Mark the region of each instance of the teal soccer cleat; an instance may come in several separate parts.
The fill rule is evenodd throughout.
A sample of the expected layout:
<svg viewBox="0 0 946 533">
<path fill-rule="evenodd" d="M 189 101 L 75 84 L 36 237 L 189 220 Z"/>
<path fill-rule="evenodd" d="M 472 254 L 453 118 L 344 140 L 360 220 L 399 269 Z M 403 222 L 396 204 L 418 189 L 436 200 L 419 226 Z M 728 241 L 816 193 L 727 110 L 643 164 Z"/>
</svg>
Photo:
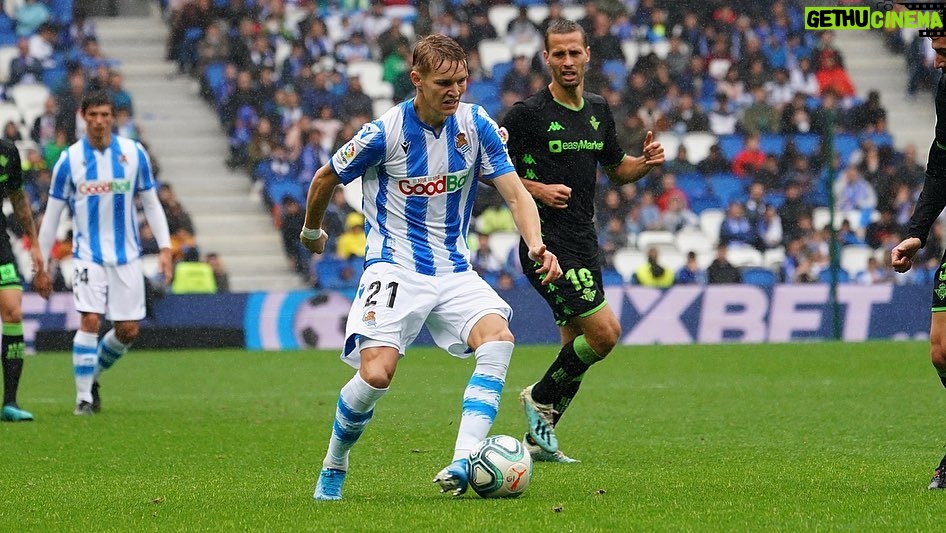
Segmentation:
<svg viewBox="0 0 946 533">
<path fill-rule="evenodd" d="M 521 391 L 520 398 L 528 423 L 528 432 L 534 442 L 547 453 L 554 454 L 558 449 L 558 443 L 554 431 L 554 419 L 555 411 L 551 405 L 537 403 L 532 397 L 532 385 Z"/>
<path fill-rule="evenodd" d="M 0 410 L 0 421 L 9 422 L 14 422 L 33 421 L 34 419 L 32 414 L 20 408 L 15 404 L 8 404 L 3 406 L 2 410 Z"/>
<path fill-rule="evenodd" d="M 342 489 L 347 472 L 343 470 L 328 468 L 323 468 L 320 473 L 313 497 L 316 500 L 342 500 Z"/>
<path fill-rule="evenodd" d="M 467 490 L 469 482 L 469 461 L 466 459 L 457 459 L 439 472 L 432 481 L 441 487 L 441 493 L 451 492 L 455 497 L 464 494 Z"/>
<path fill-rule="evenodd" d="M 560 449 L 553 453 L 549 453 L 536 444 L 532 442 L 529 434 L 527 433 L 522 442 L 524 447 L 530 454 L 533 462 L 575 463 L 580 463 L 581 461 L 570 457 L 564 454 Z"/>
</svg>

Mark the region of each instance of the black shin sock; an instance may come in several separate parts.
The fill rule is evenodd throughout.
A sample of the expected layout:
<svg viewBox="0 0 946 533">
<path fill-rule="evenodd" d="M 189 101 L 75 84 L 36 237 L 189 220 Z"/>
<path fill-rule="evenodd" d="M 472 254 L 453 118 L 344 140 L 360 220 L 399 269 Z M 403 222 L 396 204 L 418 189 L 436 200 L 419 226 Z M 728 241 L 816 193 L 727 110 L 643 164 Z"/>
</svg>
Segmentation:
<svg viewBox="0 0 946 533">
<path fill-rule="evenodd" d="M 588 369 L 590 365 L 581 360 L 576 353 L 573 341 L 562 347 L 556 359 L 549 368 L 541 380 L 532 387 L 532 397 L 535 402 L 542 404 L 554 404 L 567 395 L 569 390 L 575 388 L 568 398 L 569 402 L 577 390 L 577 386 L 573 386 L 573 381 L 583 375 Z"/>
<path fill-rule="evenodd" d="M 4 390 L 3 405 L 16 404 L 17 392 L 23 365 L 24 340 L 22 335 L 4 335 L 0 344 L 0 359 L 2 359 L 2 367 Z"/>
</svg>

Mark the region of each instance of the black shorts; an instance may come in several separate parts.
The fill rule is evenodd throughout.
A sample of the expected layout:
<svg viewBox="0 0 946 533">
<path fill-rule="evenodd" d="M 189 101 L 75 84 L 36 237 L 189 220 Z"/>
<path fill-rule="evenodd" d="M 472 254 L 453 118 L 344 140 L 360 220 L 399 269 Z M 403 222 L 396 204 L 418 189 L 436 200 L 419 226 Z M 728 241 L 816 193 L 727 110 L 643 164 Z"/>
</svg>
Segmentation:
<svg viewBox="0 0 946 533">
<path fill-rule="evenodd" d="M 542 285 L 540 277 L 535 271 L 539 264 L 528 258 L 528 250 L 523 244 L 520 248 L 520 258 L 524 274 L 538 293 L 546 300 L 552 311 L 556 324 L 562 326 L 574 318 L 590 316 L 606 305 L 601 269 L 596 257 L 590 261 L 582 261 L 569 257 L 557 257 L 564 275 L 548 285 Z"/>
<path fill-rule="evenodd" d="M 22 278 L 18 270 L 16 259 L 14 255 L 7 235 L 4 234 L 0 236 L 0 290 L 14 288 L 22 288 Z"/>
</svg>

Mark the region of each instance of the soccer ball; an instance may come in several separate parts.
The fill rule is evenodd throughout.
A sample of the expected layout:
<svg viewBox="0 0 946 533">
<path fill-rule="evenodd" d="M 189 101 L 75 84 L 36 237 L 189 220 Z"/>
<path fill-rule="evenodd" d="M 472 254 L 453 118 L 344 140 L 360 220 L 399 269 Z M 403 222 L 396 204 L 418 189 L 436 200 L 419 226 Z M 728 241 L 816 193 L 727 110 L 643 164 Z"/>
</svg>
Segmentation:
<svg viewBox="0 0 946 533">
<path fill-rule="evenodd" d="M 469 458 L 470 477 L 469 484 L 473 491 L 483 498 L 518 497 L 529 486 L 532 470 L 532 460 L 530 454 L 518 439 L 504 434 L 483 439 L 470 453 Z"/>
</svg>

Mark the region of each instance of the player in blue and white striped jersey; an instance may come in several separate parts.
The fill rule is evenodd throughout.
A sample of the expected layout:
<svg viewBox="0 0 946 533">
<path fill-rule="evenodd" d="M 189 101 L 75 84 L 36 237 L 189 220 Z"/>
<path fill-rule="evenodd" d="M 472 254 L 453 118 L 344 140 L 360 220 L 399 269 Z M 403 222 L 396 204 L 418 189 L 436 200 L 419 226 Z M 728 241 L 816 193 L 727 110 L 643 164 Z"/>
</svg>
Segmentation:
<svg viewBox="0 0 946 533">
<path fill-rule="evenodd" d="M 314 496 L 318 500 L 340 500 L 351 449 L 372 417 L 376 401 L 386 392 L 400 358 L 425 324 L 438 345 L 459 358 L 475 354 L 476 366 L 464 394 L 463 407 L 452 463 L 434 477 L 443 492 L 464 493 L 468 485 L 468 452 L 488 434 L 494 420 L 514 344 L 508 323 L 512 310 L 471 267 L 466 243 L 478 179 L 492 183 L 504 198 L 534 261 L 548 284 L 562 275 L 556 257 L 544 247 L 536 205 L 517 176 L 506 150 L 504 133 L 480 106 L 460 102 L 468 77 L 465 53 L 455 41 L 439 34 L 422 38 L 415 47 L 411 75 L 417 96 L 394 107 L 365 126 L 314 175 L 308 194 L 306 220 L 300 239 L 311 252 L 322 253 L 328 236 L 320 229 L 324 213 L 335 187 L 362 177 L 367 244 L 365 270 L 348 318 L 343 359 L 359 371 L 341 390 L 329 446 Z"/>
<path fill-rule="evenodd" d="M 172 277 L 170 238 L 166 217 L 156 193 L 156 185 L 148 155 L 139 142 L 112 134 L 113 106 L 110 96 L 103 90 L 86 95 L 81 104 L 81 114 L 87 125 L 87 135 L 65 150 L 54 168 L 48 203 L 39 234 L 40 248 L 48 259 L 63 211 L 68 207 L 72 214 L 74 272 L 73 287 L 75 306 L 82 316 L 73 344 L 73 363 L 77 394 L 76 415 L 86 415 L 99 411 L 98 376 L 126 352 L 139 333 L 139 322 L 146 315 L 144 279 L 140 261 L 140 246 L 135 198 L 140 196 L 146 218 L 161 249 L 159 263 L 166 280 Z M 103 315 L 115 324 L 99 341 L 98 335 Z"/>
</svg>

